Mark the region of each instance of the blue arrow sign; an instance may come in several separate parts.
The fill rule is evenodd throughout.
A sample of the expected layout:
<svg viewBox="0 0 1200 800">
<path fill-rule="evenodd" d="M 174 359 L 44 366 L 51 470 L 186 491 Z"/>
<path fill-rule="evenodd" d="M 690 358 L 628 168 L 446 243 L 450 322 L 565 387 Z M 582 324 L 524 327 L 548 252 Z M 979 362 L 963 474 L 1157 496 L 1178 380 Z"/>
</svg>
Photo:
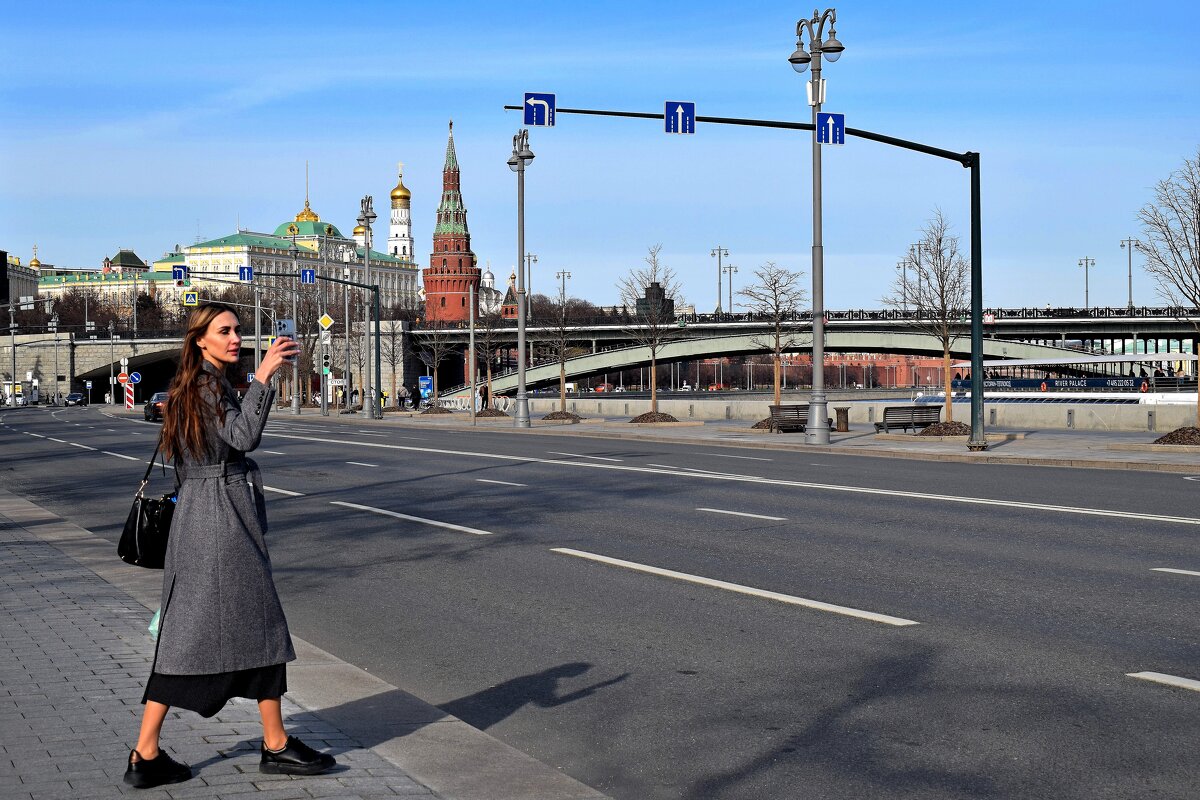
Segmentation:
<svg viewBox="0 0 1200 800">
<path fill-rule="evenodd" d="M 555 93 L 537 93 L 527 92 L 524 96 L 524 124 L 528 126 L 538 126 L 553 127 L 555 123 Z"/>
<path fill-rule="evenodd" d="M 253 268 L 250 266 L 239 266 L 239 280 L 243 282 L 251 282 L 253 279 Z"/>
<path fill-rule="evenodd" d="M 141 379 L 140 373 L 136 372 L 131 372 L 128 377 L 128 381 L 132 384 L 136 384 L 140 383 Z"/>
<path fill-rule="evenodd" d="M 845 127 L 844 114 L 820 112 L 817 114 L 816 131 L 818 144 L 839 145 L 844 145 Z"/>
<path fill-rule="evenodd" d="M 667 101 L 665 105 L 664 124 L 664 131 L 669 134 L 695 134 L 695 102 Z"/>
<path fill-rule="evenodd" d="M 176 266 L 172 268 L 172 279 L 178 281 L 187 279 L 187 268 L 182 266 Z"/>
<path fill-rule="evenodd" d="M 302 269 L 300 272 L 300 284 L 315 284 L 316 281 L 315 277 L 315 269 Z"/>
</svg>

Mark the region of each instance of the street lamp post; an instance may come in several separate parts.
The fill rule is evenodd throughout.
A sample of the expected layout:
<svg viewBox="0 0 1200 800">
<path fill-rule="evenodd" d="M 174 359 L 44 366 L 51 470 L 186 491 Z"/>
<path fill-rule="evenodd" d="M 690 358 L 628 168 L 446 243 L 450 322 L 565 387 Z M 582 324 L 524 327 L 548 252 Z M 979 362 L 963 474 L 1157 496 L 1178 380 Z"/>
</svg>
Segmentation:
<svg viewBox="0 0 1200 800">
<path fill-rule="evenodd" d="M 350 413 L 350 389 L 351 363 L 350 340 L 352 333 L 352 327 L 350 317 L 350 287 L 346 284 L 343 288 L 344 310 L 344 342 L 345 346 L 344 361 L 344 369 L 342 393 L 344 401 L 344 413 Z M 351 277 L 351 271 L 349 267 L 343 269 L 343 278 L 348 281 Z"/>
<path fill-rule="evenodd" d="M 724 269 L 729 276 L 728 283 L 729 300 L 728 311 L 731 315 L 734 311 L 734 305 L 732 297 L 733 293 L 733 275 L 738 272 L 738 268 L 733 265 L 726 265 Z"/>
<path fill-rule="evenodd" d="M 930 244 L 924 241 L 921 241 L 910 245 L 909 256 L 911 263 L 913 264 L 916 275 L 916 304 L 919 310 L 923 297 L 923 271 L 921 257 L 923 253 L 933 255 L 933 249 Z"/>
<path fill-rule="evenodd" d="M 378 405 L 375 399 L 371 376 L 371 360 L 370 304 L 364 302 L 364 359 L 363 418 L 375 418 Z M 364 284 L 371 286 L 370 265 L 370 249 L 372 245 L 372 224 L 378 218 L 373 209 L 373 196 L 366 196 L 360 201 L 361 213 L 356 221 L 365 228 L 364 239 Z"/>
<path fill-rule="evenodd" d="M 528 252 L 525 256 L 525 270 L 526 268 L 525 285 L 527 293 L 531 301 L 532 295 L 532 264 L 538 263 L 538 259 L 537 255 Z"/>
<path fill-rule="evenodd" d="M 1090 310 L 1089 285 L 1088 275 L 1089 269 L 1095 266 L 1095 260 L 1085 256 L 1078 261 L 1078 265 L 1084 269 L 1085 275 L 1085 311 Z"/>
<path fill-rule="evenodd" d="M 295 234 L 293 234 L 292 241 L 289 247 L 289 254 L 291 258 L 293 283 L 292 290 L 292 314 L 293 326 L 296 326 L 297 314 L 297 302 L 298 248 L 295 241 Z M 292 361 L 292 411 L 294 415 L 301 415 L 301 406 L 299 382 L 299 360 L 297 356 Z M 298 331 L 294 330 L 292 335 L 298 335 Z"/>
<path fill-rule="evenodd" d="M 1120 241 L 1121 249 L 1127 249 L 1128 275 L 1128 296 L 1127 311 L 1133 311 L 1132 288 L 1132 253 L 1134 249 L 1143 249 L 1140 240 L 1130 237 Z"/>
<path fill-rule="evenodd" d="M 814 12 L 813 19 L 800 19 L 796 26 L 797 48 L 789 58 L 795 72 L 802 73 L 811 67 L 812 75 L 809 87 L 809 103 L 812 109 L 813 215 L 812 263 L 813 339 L 812 353 L 813 375 L 808 417 L 810 423 L 806 430 L 805 441 L 809 444 L 824 445 L 830 443 L 823 372 L 824 356 L 823 242 L 822 237 L 821 152 L 817 136 L 817 123 L 824 92 L 824 82 L 821 76 L 821 59 L 823 54 L 832 64 L 840 57 L 845 48 L 836 37 L 836 9 L 827 9 L 822 13 Z M 829 26 L 829 36 L 825 37 L 824 32 L 827 22 Z M 804 46 L 805 32 L 808 38 L 808 51 Z"/>
<path fill-rule="evenodd" d="M 722 257 L 728 257 L 730 252 L 719 245 L 711 251 L 710 256 L 718 259 L 718 268 L 717 272 L 718 280 L 718 287 L 715 313 L 719 316 L 722 312 Z"/>
<path fill-rule="evenodd" d="M 108 326 L 110 345 L 110 390 L 109 395 L 110 401 L 110 405 L 115 405 L 115 384 L 114 366 L 115 360 L 114 344 L 115 326 L 115 320 L 110 319 Z"/>
<path fill-rule="evenodd" d="M 518 302 L 518 383 L 515 410 L 515 427 L 526 428 L 531 427 L 526 386 L 526 319 L 527 313 L 525 295 L 524 270 L 518 270 L 517 298 Z M 525 253 L 524 228 L 524 175 L 526 167 L 535 157 L 528 144 L 528 129 L 521 129 L 513 138 L 513 152 L 507 164 L 517 175 L 517 234 L 518 264 L 522 263 Z"/>
<path fill-rule="evenodd" d="M 15 304 L 10 296 L 9 312 L 10 316 L 10 324 L 9 328 L 10 334 L 11 365 L 12 369 L 11 382 L 9 389 L 9 405 L 15 409 L 17 403 L 16 392 L 16 388 L 18 384 L 17 373 L 16 350 L 15 334 L 17 327 L 15 321 Z"/>
<path fill-rule="evenodd" d="M 909 298 L 908 289 L 908 279 L 907 274 L 909 262 L 906 258 L 897 263 L 897 268 L 902 274 L 902 281 L 901 285 L 902 293 L 902 310 L 906 313 L 908 309 L 908 302 Z"/>
<path fill-rule="evenodd" d="M 55 368 L 54 385 L 53 405 L 57 406 L 59 403 L 59 372 L 58 349 L 58 331 L 59 315 L 56 313 L 52 315 L 49 323 L 50 329 L 54 336 L 54 364 Z"/>
</svg>

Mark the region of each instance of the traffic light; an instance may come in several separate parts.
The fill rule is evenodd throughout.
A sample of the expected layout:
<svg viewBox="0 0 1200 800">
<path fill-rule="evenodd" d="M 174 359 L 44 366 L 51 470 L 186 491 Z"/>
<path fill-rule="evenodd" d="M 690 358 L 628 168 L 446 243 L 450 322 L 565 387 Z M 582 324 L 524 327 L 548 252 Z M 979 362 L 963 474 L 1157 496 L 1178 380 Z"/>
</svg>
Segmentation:
<svg viewBox="0 0 1200 800">
<path fill-rule="evenodd" d="M 332 357 L 332 353 L 326 352 L 322 354 L 322 375 L 328 375 L 331 373 Z"/>
</svg>

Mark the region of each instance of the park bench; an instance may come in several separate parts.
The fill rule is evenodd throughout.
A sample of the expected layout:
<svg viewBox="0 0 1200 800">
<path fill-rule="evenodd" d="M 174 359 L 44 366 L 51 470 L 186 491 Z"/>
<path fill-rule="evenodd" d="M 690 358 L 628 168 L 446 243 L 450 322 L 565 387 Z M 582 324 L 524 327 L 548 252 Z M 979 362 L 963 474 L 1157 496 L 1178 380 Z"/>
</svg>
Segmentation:
<svg viewBox="0 0 1200 800">
<path fill-rule="evenodd" d="M 940 422 L 941 405 L 912 405 L 910 406 L 896 406 L 884 408 L 882 421 L 875 423 L 876 432 L 886 432 L 891 429 L 898 428 L 906 431 L 911 427 L 914 432 Z"/>
<path fill-rule="evenodd" d="M 792 431 L 805 432 L 808 421 L 809 404 L 783 404 L 781 405 L 770 405 L 770 420 L 771 430 L 777 433 L 781 433 L 785 431 Z M 833 427 L 833 419 L 829 418 L 828 423 L 831 430 Z"/>
</svg>

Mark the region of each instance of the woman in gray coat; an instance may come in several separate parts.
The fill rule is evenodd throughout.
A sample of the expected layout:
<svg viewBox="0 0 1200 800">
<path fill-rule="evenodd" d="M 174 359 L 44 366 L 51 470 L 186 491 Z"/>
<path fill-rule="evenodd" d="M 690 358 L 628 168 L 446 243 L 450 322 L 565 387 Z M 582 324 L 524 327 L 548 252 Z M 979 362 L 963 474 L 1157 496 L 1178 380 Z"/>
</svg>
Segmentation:
<svg viewBox="0 0 1200 800">
<path fill-rule="evenodd" d="M 165 456 L 173 460 L 180 487 L 165 562 L 158 646 L 143 700 L 145 705 L 137 747 L 132 750 L 124 780 L 140 789 L 188 780 L 192 772 L 158 748 L 161 726 L 170 707 L 182 707 L 211 718 L 233 697 L 257 699 L 263 727 L 260 772 L 314 775 L 331 769 L 336 761 L 286 734 L 279 701 L 286 688 L 285 663 L 295 659 L 286 620 L 274 584 L 264 535 L 267 529 L 264 498 L 258 466 L 244 455 L 258 446 L 275 393 L 266 385 L 285 360 L 299 353 L 296 342 L 279 337 L 266 352 L 241 402 L 225 374 L 241 356 L 241 327 L 233 308 L 214 303 L 201 306 L 190 316 L 177 371 L 164 411 L 161 445 Z"/>
</svg>

